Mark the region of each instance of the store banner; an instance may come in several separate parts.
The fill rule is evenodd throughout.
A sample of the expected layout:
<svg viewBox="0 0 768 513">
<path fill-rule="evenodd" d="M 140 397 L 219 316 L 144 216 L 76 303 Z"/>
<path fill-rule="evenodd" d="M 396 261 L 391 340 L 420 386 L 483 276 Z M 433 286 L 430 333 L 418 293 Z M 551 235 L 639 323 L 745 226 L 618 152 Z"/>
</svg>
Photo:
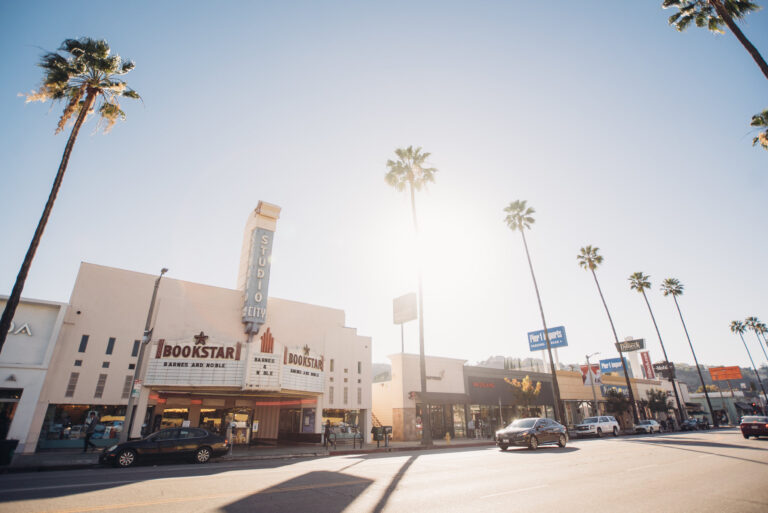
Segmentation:
<svg viewBox="0 0 768 513">
<path fill-rule="evenodd" d="M 283 389 L 290 390 L 321 393 L 324 391 L 324 357 L 312 351 L 308 344 L 301 348 L 284 348 L 281 375 L 281 384 Z"/>
<path fill-rule="evenodd" d="M 233 343 L 209 342 L 209 337 L 202 332 L 194 337 L 194 344 L 183 342 L 167 342 L 163 339 L 159 339 L 154 353 L 148 364 L 144 385 L 213 386 L 231 386 L 240 387 L 244 378 L 245 366 L 242 342 Z"/>
<path fill-rule="evenodd" d="M 673 361 L 668 364 L 666 362 L 662 362 L 653 364 L 653 368 L 657 376 L 666 379 L 675 379 L 675 369 Z"/>
<path fill-rule="evenodd" d="M 593 384 L 602 384 L 602 379 L 599 364 L 590 364 L 591 372 L 588 371 L 588 365 L 581 365 L 582 378 L 584 386 L 590 386 Z"/>
<path fill-rule="evenodd" d="M 613 358 L 609 359 L 600 360 L 600 371 L 603 373 L 615 372 L 624 377 L 624 369 L 622 365 L 622 358 Z M 625 357 L 624 362 L 626 366 L 630 378 L 633 377 L 631 368 L 630 363 Z"/>
<path fill-rule="evenodd" d="M 649 353 L 648 351 L 644 351 L 639 353 L 641 358 L 643 371 L 646 379 L 655 379 L 655 375 Z"/>
<path fill-rule="evenodd" d="M 250 253 L 245 289 L 245 297 L 243 309 L 242 322 L 246 324 L 246 333 L 257 333 L 266 320 L 268 288 L 271 264 L 271 257 L 274 232 L 263 228 L 257 228 L 252 231 Z"/>
<path fill-rule="evenodd" d="M 742 375 L 741 370 L 738 366 L 731 366 L 727 367 L 713 367 L 709 368 L 709 373 L 713 381 L 732 380 L 731 379 L 737 380 L 738 379 L 742 379 Z"/>
<path fill-rule="evenodd" d="M 564 347 L 568 346 L 565 330 L 566 329 L 562 326 L 546 329 L 549 336 L 550 348 Z M 528 333 L 528 339 L 530 351 L 546 350 L 547 346 L 544 330 L 538 330 Z"/>
</svg>

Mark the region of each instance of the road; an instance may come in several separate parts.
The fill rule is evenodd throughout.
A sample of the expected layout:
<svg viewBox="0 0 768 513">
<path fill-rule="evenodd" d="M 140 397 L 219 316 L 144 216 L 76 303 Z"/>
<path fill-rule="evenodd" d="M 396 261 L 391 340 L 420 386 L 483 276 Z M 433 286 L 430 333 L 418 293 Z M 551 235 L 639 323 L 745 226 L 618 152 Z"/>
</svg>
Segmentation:
<svg viewBox="0 0 768 513">
<path fill-rule="evenodd" d="M 768 439 L 746 440 L 734 429 L 721 431 L 651 435 L 571 441 L 565 449 L 545 446 L 534 452 L 526 449 L 464 448 L 289 460 L 242 462 L 216 462 L 202 466 L 173 464 L 122 469 L 110 468 L 0 475 L 0 512 L 70 512 L 115 511 L 124 512 L 155 511 L 186 513 L 207 511 L 240 512 L 334 513 L 347 512 L 413 512 L 426 513 L 510 511 L 535 512 L 583 511 L 640 512 L 768 512 Z"/>
</svg>

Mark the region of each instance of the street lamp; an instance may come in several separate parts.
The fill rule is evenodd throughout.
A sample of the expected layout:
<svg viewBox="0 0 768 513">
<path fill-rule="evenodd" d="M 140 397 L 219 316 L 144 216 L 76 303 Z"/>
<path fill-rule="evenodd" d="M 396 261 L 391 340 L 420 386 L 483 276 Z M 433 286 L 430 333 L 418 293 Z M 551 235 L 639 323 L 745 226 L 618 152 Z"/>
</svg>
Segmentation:
<svg viewBox="0 0 768 513">
<path fill-rule="evenodd" d="M 595 352 L 585 356 L 587 364 L 587 370 L 588 376 L 591 376 L 591 385 L 593 396 L 593 415 L 598 416 L 598 405 L 596 396 L 595 383 L 595 377 L 592 371 L 589 358 L 600 354 L 600 352 Z"/>
<path fill-rule="evenodd" d="M 136 405 L 137 394 L 137 384 L 141 384 L 142 371 L 145 348 L 149 344 L 152 335 L 151 324 L 153 312 L 160 281 L 163 275 L 168 272 L 168 268 L 162 268 L 159 275 L 155 281 L 153 292 L 145 325 L 143 336 L 140 345 L 136 366 L 134 372 L 133 384 L 126 411 L 123 429 L 120 436 L 119 442 L 122 443 L 126 442 L 132 427 Z"/>
</svg>

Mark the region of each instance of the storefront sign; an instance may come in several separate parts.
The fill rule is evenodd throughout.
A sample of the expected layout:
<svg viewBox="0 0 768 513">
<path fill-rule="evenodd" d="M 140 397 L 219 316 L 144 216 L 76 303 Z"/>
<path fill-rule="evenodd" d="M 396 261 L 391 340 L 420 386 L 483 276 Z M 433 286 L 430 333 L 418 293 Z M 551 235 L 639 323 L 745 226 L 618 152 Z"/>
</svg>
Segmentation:
<svg viewBox="0 0 768 513">
<path fill-rule="evenodd" d="M 267 297 L 271 262 L 272 245 L 275 232 L 260 227 L 253 230 L 251 237 L 250 257 L 247 274 L 245 289 L 245 297 L 242 320 L 246 325 L 245 329 L 246 333 L 258 333 L 260 328 L 266 321 Z"/>
<path fill-rule="evenodd" d="M 655 379 L 655 375 L 651 361 L 650 356 L 648 351 L 644 351 L 639 353 L 641 357 L 644 374 L 646 379 Z"/>
<path fill-rule="evenodd" d="M 599 364 L 590 364 L 591 370 L 591 374 L 588 370 L 587 365 L 581 365 L 582 379 L 584 385 L 590 386 L 594 383 L 601 384 L 602 382 Z"/>
<path fill-rule="evenodd" d="M 412 293 L 393 299 L 393 318 L 394 324 L 402 324 L 417 319 L 417 297 L 415 293 Z"/>
<path fill-rule="evenodd" d="M 283 366 L 281 372 L 281 384 L 283 389 L 292 390 L 313 392 L 320 393 L 324 391 L 324 359 L 322 355 L 318 355 L 312 352 L 309 346 L 307 344 L 302 348 L 284 348 L 283 361 Z"/>
<path fill-rule="evenodd" d="M 630 352 L 645 349 L 645 343 L 644 339 L 636 339 L 632 340 L 629 340 L 617 343 L 615 345 L 618 351 L 623 352 Z"/>
<path fill-rule="evenodd" d="M 163 339 L 159 340 L 153 358 L 149 361 L 145 381 L 145 385 L 229 386 L 241 387 L 245 370 L 245 363 L 241 358 L 242 346 L 240 342 L 233 344 L 208 344 L 209 337 L 202 332 L 194 337 L 194 344 L 176 344 L 168 343 Z"/>
<path fill-rule="evenodd" d="M 546 329 L 549 336 L 550 348 L 564 347 L 568 346 L 565 330 L 563 326 Z M 543 350 L 547 348 L 546 338 L 543 330 L 537 330 L 539 331 L 528 332 L 528 338 L 530 351 L 534 351 Z"/>
<path fill-rule="evenodd" d="M 24 334 L 28 336 L 32 336 L 32 332 L 29 323 L 25 323 L 17 327 L 12 320 L 8 331 L 8 335 L 19 335 Z"/>
<path fill-rule="evenodd" d="M 600 360 L 600 369 L 601 373 L 616 372 L 623 376 L 624 374 L 624 369 L 622 365 L 622 358 L 613 358 L 611 359 Z M 631 367 L 629 363 L 625 357 L 624 362 L 629 373 L 629 377 L 633 377 Z"/>
<path fill-rule="evenodd" d="M 675 368 L 673 362 L 669 362 L 668 366 L 666 362 L 661 362 L 653 364 L 653 368 L 656 374 L 660 377 L 666 379 L 675 378 Z"/>
<path fill-rule="evenodd" d="M 711 377 L 713 381 L 729 380 L 734 379 L 742 379 L 742 374 L 740 368 L 737 366 L 732 366 L 728 367 L 715 367 L 709 368 L 709 372 Z"/>
<path fill-rule="evenodd" d="M 280 374 L 281 366 L 279 356 L 271 353 L 266 353 L 261 352 L 254 353 L 249 356 L 248 368 L 245 382 L 243 388 L 251 390 L 279 391 L 281 389 L 280 378 Z"/>
</svg>

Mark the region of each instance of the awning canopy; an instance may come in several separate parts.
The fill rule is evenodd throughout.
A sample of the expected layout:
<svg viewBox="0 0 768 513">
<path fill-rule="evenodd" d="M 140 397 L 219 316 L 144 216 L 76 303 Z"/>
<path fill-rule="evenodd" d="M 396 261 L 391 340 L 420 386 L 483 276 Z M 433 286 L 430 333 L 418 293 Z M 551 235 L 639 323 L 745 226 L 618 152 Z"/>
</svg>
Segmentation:
<svg viewBox="0 0 768 513">
<path fill-rule="evenodd" d="M 752 405 L 747 403 L 741 402 L 734 402 L 734 405 L 738 408 L 747 411 L 752 411 L 753 409 Z"/>
</svg>

